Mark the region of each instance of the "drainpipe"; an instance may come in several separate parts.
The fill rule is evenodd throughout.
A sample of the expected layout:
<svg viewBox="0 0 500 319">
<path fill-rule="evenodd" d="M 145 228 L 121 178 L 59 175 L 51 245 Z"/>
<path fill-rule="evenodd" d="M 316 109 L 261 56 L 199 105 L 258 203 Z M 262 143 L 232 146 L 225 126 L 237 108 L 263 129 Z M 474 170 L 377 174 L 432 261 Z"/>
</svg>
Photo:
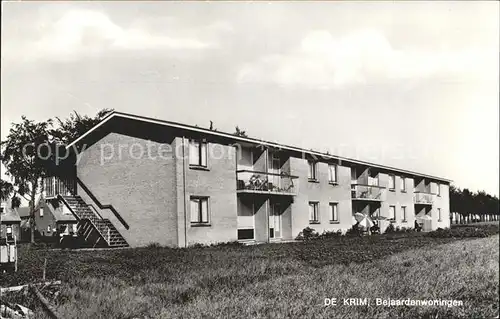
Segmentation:
<svg viewBox="0 0 500 319">
<path fill-rule="evenodd" d="M 182 155 L 183 161 L 182 159 L 183 173 L 183 196 L 184 216 L 184 228 L 185 242 L 185 246 L 183 247 L 187 247 L 187 219 L 186 190 L 186 168 L 185 147 L 185 138 L 183 135 L 182 142 Z"/>
<path fill-rule="evenodd" d="M 266 209 L 266 223 L 265 221 L 267 237 L 267 242 L 270 242 L 270 228 L 269 219 L 270 213 L 269 215 L 270 205 L 270 199 L 268 196 L 267 200 Z M 265 153 L 265 172 L 268 173 L 269 171 L 269 150 L 270 149 L 266 148 Z M 268 182 L 269 184 L 269 175 L 266 176 Z"/>
</svg>

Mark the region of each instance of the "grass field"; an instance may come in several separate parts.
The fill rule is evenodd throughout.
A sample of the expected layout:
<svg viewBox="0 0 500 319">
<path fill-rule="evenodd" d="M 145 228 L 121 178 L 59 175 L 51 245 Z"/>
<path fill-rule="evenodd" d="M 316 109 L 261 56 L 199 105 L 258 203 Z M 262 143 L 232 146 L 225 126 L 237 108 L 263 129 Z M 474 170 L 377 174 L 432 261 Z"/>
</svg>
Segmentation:
<svg viewBox="0 0 500 319">
<path fill-rule="evenodd" d="M 337 238 L 302 243 L 274 244 L 244 247 L 228 246 L 182 249 L 154 248 L 79 252 L 33 249 L 25 248 L 21 252 L 20 272 L 0 280 L 1 285 L 18 284 L 40 278 L 44 257 L 48 260 L 47 278 L 63 280 L 64 284 L 60 296 L 55 300 L 58 311 L 63 318 L 209 318 L 228 317 L 247 318 L 251 317 L 332 318 L 493 318 L 498 315 L 499 289 L 499 235 L 485 238 L 458 240 L 452 237 L 433 237 L 417 233 L 356 238 Z M 387 307 L 375 305 L 375 298 L 450 299 L 463 301 L 464 305 L 459 307 L 433 306 L 405 306 Z M 370 306 L 342 306 L 342 298 L 370 298 Z M 324 298 L 338 298 L 338 306 L 324 306 Z"/>
</svg>

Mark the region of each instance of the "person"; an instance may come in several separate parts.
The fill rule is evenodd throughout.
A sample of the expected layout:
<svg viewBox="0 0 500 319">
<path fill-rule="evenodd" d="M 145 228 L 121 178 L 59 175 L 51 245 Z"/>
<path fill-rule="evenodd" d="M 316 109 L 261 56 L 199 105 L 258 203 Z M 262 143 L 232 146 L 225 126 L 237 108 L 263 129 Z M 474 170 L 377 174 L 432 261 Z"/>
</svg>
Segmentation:
<svg viewBox="0 0 500 319">
<path fill-rule="evenodd" d="M 378 224 L 379 223 L 374 223 L 374 224 L 370 229 L 371 233 L 375 234 L 379 234 L 380 232 L 380 228 Z"/>
<path fill-rule="evenodd" d="M 420 232 L 422 228 L 419 223 L 415 220 L 414 227 L 417 232 Z"/>
</svg>

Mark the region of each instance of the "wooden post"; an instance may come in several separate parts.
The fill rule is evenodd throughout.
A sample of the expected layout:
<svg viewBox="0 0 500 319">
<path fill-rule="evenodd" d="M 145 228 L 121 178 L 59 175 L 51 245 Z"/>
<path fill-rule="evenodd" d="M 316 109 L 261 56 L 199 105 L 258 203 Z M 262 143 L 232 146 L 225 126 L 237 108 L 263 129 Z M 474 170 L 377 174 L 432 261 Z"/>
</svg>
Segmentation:
<svg viewBox="0 0 500 319">
<path fill-rule="evenodd" d="M 45 281 L 46 277 L 46 270 L 47 260 L 45 257 L 44 261 L 43 272 L 42 280 Z"/>
<path fill-rule="evenodd" d="M 17 249 L 17 242 L 15 234 L 14 237 L 14 251 L 15 257 L 14 255 L 15 262 L 15 266 L 14 264 L 15 270 L 16 273 L 18 268 L 18 264 L 17 260 L 18 258 Z"/>
</svg>

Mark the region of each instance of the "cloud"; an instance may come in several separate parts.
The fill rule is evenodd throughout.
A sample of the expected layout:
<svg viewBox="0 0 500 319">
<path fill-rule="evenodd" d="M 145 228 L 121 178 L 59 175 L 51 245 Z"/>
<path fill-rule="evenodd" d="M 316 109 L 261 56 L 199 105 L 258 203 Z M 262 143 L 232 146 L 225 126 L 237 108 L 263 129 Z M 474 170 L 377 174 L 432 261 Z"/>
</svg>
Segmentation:
<svg viewBox="0 0 500 319">
<path fill-rule="evenodd" d="M 99 54 L 105 51 L 136 50 L 199 50 L 213 46 L 213 43 L 204 42 L 194 37 L 179 37 L 169 36 L 137 27 L 123 28 L 116 24 L 105 14 L 100 12 L 80 9 L 66 12 L 52 23 L 41 22 L 38 28 L 44 31 L 38 38 L 30 41 L 18 42 L 9 46 L 6 51 L 7 57 L 22 58 L 27 60 L 48 59 L 75 59 L 80 57 Z M 176 30 L 168 30 L 174 32 Z"/>
<path fill-rule="evenodd" d="M 273 54 L 265 56 L 258 60 L 243 66 L 238 75 L 238 81 L 242 83 L 257 82 L 273 83 L 284 86 L 293 86 L 298 85 L 319 88 L 329 88 L 346 86 L 377 81 L 386 81 L 406 79 L 421 79 L 432 76 L 498 77 L 494 64 L 498 65 L 498 56 L 496 51 L 482 48 L 471 48 L 458 51 L 396 50 L 382 33 L 375 30 L 365 29 L 339 37 L 333 37 L 328 31 L 316 30 L 308 33 L 296 47 L 286 54 Z"/>
</svg>

